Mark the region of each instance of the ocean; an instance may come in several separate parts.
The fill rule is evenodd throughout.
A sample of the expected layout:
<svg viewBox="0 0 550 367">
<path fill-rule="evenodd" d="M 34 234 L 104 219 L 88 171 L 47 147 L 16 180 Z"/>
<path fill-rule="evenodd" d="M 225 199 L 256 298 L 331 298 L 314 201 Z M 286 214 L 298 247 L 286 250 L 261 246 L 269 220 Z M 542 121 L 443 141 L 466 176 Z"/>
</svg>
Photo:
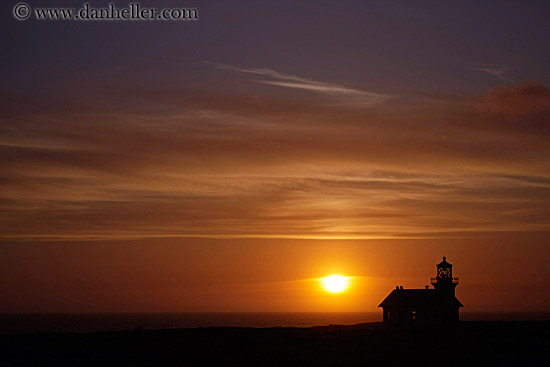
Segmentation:
<svg viewBox="0 0 550 367">
<path fill-rule="evenodd" d="M 167 329 L 210 327 L 256 327 L 260 328 L 269 327 L 305 327 L 333 325 L 349 325 L 363 323 L 382 322 L 382 312 L 344 313 L 331 313 L 314 313 L 124 313 L 54 314 L 0 314 L 0 334 L 57 333 L 83 333 L 109 331 Z M 550 320 L 550 312 L 544 313 L 489 313 L 463 312 L 459 315 L 462 321 L 511 321 Z"/>
</svg>

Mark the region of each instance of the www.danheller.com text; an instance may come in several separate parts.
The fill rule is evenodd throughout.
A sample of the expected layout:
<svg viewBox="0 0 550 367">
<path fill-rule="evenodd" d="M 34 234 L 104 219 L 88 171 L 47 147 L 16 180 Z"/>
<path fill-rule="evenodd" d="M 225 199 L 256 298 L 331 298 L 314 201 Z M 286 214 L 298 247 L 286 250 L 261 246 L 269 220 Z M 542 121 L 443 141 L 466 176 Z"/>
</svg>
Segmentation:
<svg viewBox="0 0 550 367">
<path fill-rule="evenodd" d="M 105 7 L 93 7 L 88 3 L 84 3 L 81 8 L 47 7 L 39 7 L 33 8 L 26 3 L 18 3 L 13 8 L 13 15 L 15 19 L 23 21 L 28 19 L 43 20 L 69 20 L 92 21 L 137 20 L 198 20 L 199 16 L 198 8 L 166 8 L 144 7 L 137 3 L 130 3 L 125 7 L 117 7 L 115 3 L 110 3 Z"/>
</svg>

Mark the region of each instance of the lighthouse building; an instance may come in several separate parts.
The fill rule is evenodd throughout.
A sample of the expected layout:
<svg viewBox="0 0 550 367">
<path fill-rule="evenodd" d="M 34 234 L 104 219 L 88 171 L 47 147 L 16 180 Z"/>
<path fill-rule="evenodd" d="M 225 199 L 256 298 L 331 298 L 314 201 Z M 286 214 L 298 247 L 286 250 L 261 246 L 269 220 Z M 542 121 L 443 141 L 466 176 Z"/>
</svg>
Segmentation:
<svg viewBox="0 0 550 367">
<path fill-rule="evenodd" d="M 443 261 L 437 264 L 437 272 L 436 277 L 431 279 L 432 289 L 427 286 L 423 289 L 407 289 L 397 286 L 379 305 L 383 310 L 383 319 L 384 323 L 393 324 L 451 324 L 458 323 L 459 319 L 459 308 L 464 306 L 455 296 L 455 289 L 458 284 L 458 278 L 452 277 L 452 264 L 446 261 L 446 257 L 443 257 Z"/>
</svg>

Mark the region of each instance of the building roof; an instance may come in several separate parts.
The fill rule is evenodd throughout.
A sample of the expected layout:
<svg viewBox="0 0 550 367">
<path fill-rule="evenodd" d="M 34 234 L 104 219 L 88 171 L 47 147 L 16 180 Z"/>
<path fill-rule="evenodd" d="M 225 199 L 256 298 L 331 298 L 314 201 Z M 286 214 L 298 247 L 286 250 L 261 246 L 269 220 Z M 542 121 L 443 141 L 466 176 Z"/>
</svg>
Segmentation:
<svg viewBox="0 0 550 367">
<path fill-rule="evenodd" d="M 437 263 L 437 268 L 452 268 L 452 264 L 446 261 L 446 257 L 444 255 L 443 257 L 443 261 L 438 264 Z"/>
<path fill-rule="evenodd" d="M 437 307 L 447 302 L 446 295 L 435 289 L 394 289 L 380 304 L 378 307 L 401 308 L 426 308 Z M 464 307 L 457 298 L 453 296 L 453 302 L 459 307 Z"/>
</svg>

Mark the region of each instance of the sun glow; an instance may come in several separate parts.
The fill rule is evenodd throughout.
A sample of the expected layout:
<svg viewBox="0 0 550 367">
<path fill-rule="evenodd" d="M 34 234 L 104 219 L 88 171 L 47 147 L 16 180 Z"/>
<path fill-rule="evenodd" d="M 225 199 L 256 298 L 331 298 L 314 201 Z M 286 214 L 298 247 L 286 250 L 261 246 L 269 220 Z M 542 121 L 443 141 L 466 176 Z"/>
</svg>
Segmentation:
<svg viewBox="0 0 550 367">
<path fill-rule="evenodd" d="M 338 275 L 332 275 L 320 279 L 323 287 L 327 292 L 334 293 L 341 293 L 345 291 L 349 286 L 350 281 L 350 277 Z"/>
</svg>

